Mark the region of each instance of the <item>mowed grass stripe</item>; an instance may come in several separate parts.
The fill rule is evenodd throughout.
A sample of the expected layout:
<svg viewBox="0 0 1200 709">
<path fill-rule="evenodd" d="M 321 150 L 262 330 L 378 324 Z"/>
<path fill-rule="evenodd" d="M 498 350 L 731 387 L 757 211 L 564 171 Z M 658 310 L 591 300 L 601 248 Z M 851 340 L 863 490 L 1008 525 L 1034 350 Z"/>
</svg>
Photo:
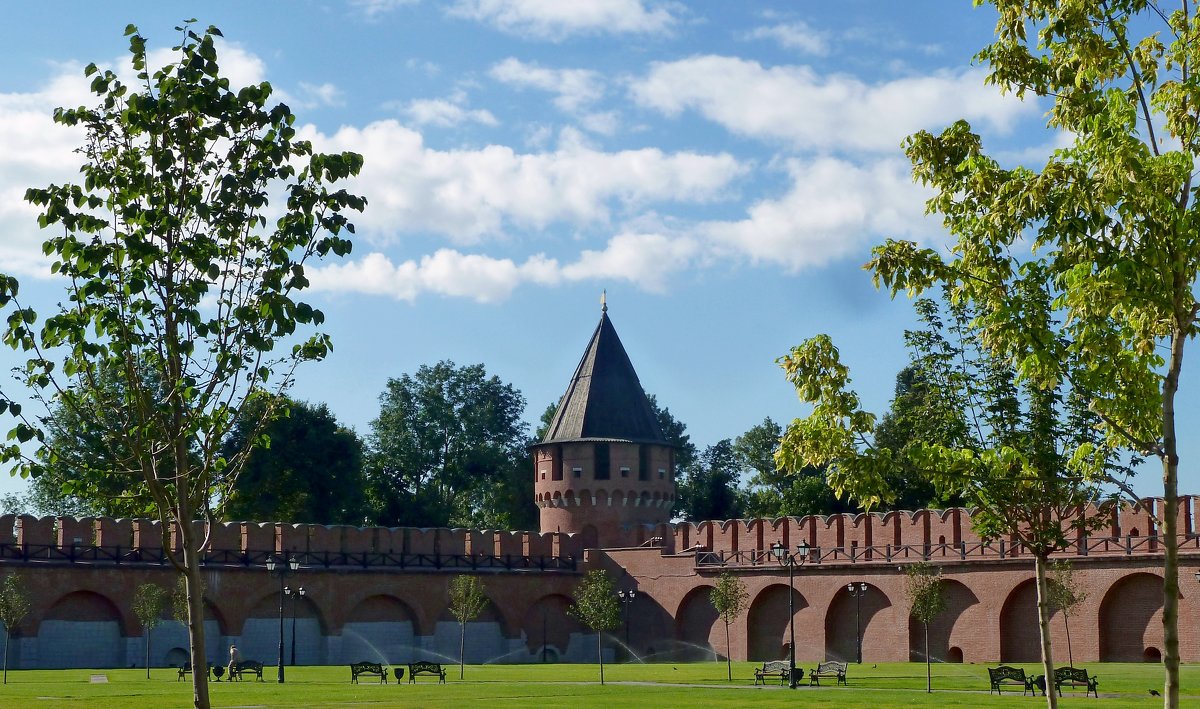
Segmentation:
<svg viewBox="0 0 1200 709">
<path fill-rule="evenodd" d="M 947 706 L 986 707 L 1040 706 L 1045 700 L 1021 697 L 1020 690 L 1007 690 L 1003 696 L 989 695 L 986 665 L 933 665 L 934 693 L 925 693 L 925 665 L 913 663 L 850 664 L 850 687 L 808 687 L 806 682 L 794 692 L 777 684 L 753 686 L 753 663 L 734 663 L 734 682 L 726 682 L 724 663 L 687 664 L 606 664 L 606 686 L 599 685 L 597 665 L 487 665 L 466 667 L 465 680 L 457 680 L 457 666 L 449 670 L 446 686 L 422 677 L 416 682 L 351 684 L 348 666 L 288 667 L 287 684 L 277 685 L 272 671 L 264 671 L 264 682 L 210 683 L 213 707 L 232 708 L 419 707 L 433 709 L 460 709 L 465 705 L 504 709 L 520 707 L 580 709 L 585 707 L 711 709 L 797 705 L 854 709 L 943 709 Z M 72 707 L 107 709 L 176 709 L 191 705 L 190 682 L 177 680 L 174 669 L 154 669 L 148 681 L 143 670 L 90 670 L 84 669 L 9 671 L 8 684 L 0 687 L 0 707 L 22 709 Z M 1081 692 L 1066 692 L 1064 706 L 1160 707 L 1162 702 L 1147 690 L 1162 688 L 1162 669 L 1160 665 L 1084 663 L 1084 667 L 1100 678 L 1101 699 L 1085 698 Z M 1181 670 L 1185 706 L 1200 709 L 1200 665 L 1186 665 Z M 1040 674 L 1038 664 L 1019 663 L 1029 674 Z M 108 682 L 94 685 L 89 679 L 100 673 Z"/>
</svg>

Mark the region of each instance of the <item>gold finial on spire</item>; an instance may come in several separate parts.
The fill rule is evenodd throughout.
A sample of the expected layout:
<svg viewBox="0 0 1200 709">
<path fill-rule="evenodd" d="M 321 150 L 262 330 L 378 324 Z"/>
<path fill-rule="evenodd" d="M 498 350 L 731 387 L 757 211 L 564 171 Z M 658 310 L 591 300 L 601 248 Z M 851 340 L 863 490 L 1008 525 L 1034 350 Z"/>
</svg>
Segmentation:
<svg viewBox="0 0 1200 709">
<path fill-rule="evenodd" d="M 607 313 L 606 294 L 606 289 L 603 289 L 600 301 L 602 306 L 602 313 Z"/>
</svg>

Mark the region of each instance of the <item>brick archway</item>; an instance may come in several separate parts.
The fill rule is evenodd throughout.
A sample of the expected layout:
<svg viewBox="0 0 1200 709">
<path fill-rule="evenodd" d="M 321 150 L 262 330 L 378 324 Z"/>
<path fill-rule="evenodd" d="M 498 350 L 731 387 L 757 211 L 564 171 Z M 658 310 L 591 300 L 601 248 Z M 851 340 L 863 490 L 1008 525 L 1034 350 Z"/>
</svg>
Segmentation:
<svg viewBox="0 0 1200 709">
<path fill-rule="evenodd" d="M 858 601 L 848 593 L 845 587 L 841 587 L 831 602 L 825 617 L 825 659 L 852 662 L 857 659 L 857 634 L 861 620 L 862 643 L 865 662 L 870 655 L 870 647 L 881 647 L 887 642 L 883 639 L 873 640 L 872 635 L 876 632 L 872 627 L 872 621 L 884 611 L 892 607 L 891 601 L 879 587 L 867 583 L 866 595 L 861 598 L 861 610 Z M 797 646 L 803 641 L 798 639 Z"/>
<path fill-rule="evenodd" d="M 64 595 L 51 606 L 39 626 L 37 638 L 39 666 L 49 668 L 118 667 L 125 665 L 122 632 L 122 617 L 117 605 L 108 597 L 95 591 L 79 590 Z"/>
<path fill-rule="evenodd" d="M 1158 661 L 1162 654 L 1163 646 L 1162 617 L 1163 593 L 1163 577 L 1148 573 L 1135 573 L 1119 578 L 1104 594 L 1099 610 L 1100 662 L 1129 662 Z"/>
<path fill-rule="evenodd" d="M 964 643 L 956 640 L 955 626 L 967 609 L 979 603 L 978 597 L 963 583 L 950 579 L 943 579 L 942 594 L 946 602 L 945 608 L 929 625 L 929 654 L 934 662 L 963 662 L 965 658 L 962 648 Z M 909 659 L 913 662 L 925 662 L 925 641 L 923 625 L 910 615 L 909 620 Z M 970 658 L 971 662 L 986 658 Z"/>
<path fill-rule="evenodd" d="M 756 662 L 784 659 L 787 655 L 788 631 L 788 601 L 789 589 L 786 584 L 773 584 L 762 589 L 754 599 L 747 614 L 747 659 Z M 791 589 L 795 614 L 795 623 L 800 629 L 805 627 L 799 619 L 803 610 L 809 607 L 808 601 L 796 589 Z M 798 647 L 797 659 L 812 660 L 821 658 L 803 657 Z"/>
<path fill-rule="evenodd" d="M 710 600 L 712 586 L 702 585 L 691 590 L 683 599 L 676 614 L 675 638 L 678 644 L 675 658 L 681 661 L 692 660 L 714 659 L 717 647 L 723 645 L 723 640 L 714 645 L 714 634 L 716 634 L 719 617 Z"/>
<path fill-rule="evenodd" d="M 533 656 L 532 662 L 556 662 L 567 657 L 573 637 L 577 639 L 590 632 L 568 612 L 573 602 L 571 598 L 563 594 L 548 594 L 540 598 L 530 606 L 524 615 L 521 626 L 526 648 Z"/>
<path fill-rule="evenodd" d="M 407 604 L 398 598 L 389 594 L 376 594 L 363 599 L 348 613 L 341 629 L 343 659 L 347 662 L 371 661 L 388 664 L 411 661 L 416 659 L 414 635 L 419 633 L 417 616 Z M 301 632 L 298 628 L 298 639 Z"/>
<path fill-rule="evenodd" d="M 1037 612 L 1037 591 L 1035 579 L 1030 578 L 1018 584 L 1007 595 L 1000 614 L 1000 662 L 1041 662 L 1040 635 Z"/>
</svg>

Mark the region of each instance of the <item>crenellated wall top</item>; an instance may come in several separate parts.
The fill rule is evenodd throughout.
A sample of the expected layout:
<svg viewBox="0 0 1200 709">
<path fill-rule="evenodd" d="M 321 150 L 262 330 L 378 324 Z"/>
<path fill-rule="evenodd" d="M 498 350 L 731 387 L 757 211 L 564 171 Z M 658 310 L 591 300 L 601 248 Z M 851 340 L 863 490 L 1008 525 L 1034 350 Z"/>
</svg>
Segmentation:
<svg viewBox="0 0 1200 709">
<path fill-rule="evenodd" d="M 940 546 L 956 548 L 983 544 L 971 525 L 972 511 L 964 508 L 948 508 L 759 519 L 716 520 L 651 525 L 638 536 L 661 538 L 668 550 L 702 549 L 731 552 L 768 549 L 773 542 L 794 546 L 804 541 L 811 547 L 856 556 L 873 549 Z M 368 527 L 239 521 L 218 523 L 206 531 L 204 522 L 195 522 L 199 535 L 208 532 L 207 554 L 242 554 L 251 553 L 484 555 L 538 557 L 582 557 L 583 537 L 572 533 L 449 528 Z M 11 514 L 0 516 L 0 545 L 58 549 L 100 547 L 133 550 L 178 551 L 180 536 L 172 529 L 164 536 L 158 520 L 99 517 L 41 517 Z M 1136 506 L 1130 505 L 1106 511 L 1090 506 L 1083 514 L 1104 516 L 1107 520 L 1092 539 L 1150 538 L 1157 534 L 1156 512 L 1163 509 L 1163 500 L 1149 497 Z M 1181 537 L 1195 537 L 1194 510 L 1196 497 L 1180 496 L 1178 528 Z"/>
</svg>

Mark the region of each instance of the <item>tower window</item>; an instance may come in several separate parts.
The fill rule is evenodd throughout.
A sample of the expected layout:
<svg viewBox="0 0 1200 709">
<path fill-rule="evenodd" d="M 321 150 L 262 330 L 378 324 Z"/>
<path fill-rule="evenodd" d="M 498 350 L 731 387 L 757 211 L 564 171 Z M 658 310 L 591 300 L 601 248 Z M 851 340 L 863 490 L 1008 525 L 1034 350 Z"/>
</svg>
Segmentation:
<svg viewBox="0 0 1200 709">
<path fill-rule="evenodd" d="M 650 467 L 649 462 L 649 450 L 648 446 L 642 445 L 639 448 L 639 472 L 638 477 L 639 481 L 649 481 L 649 471 Z"/>
<path fill-rule="evenodd" d="M 578 467 L 574 467 L 572 470 L 574 478 L 582 478 L 582 468 Z"/>
<path fill-rule="evenodd" d="M 658 478 L 661 480 L 665 479 L 666 470 L 663 468 L 659 468 L 658 471 Z"/>
<path fill-rule="evenodd" d="M 600 443 L 595 445 L 595 468 L 594 479 L 599 480 L 606 480 L 610 479 L 610 456 L 609 445 L 605 443 Z"/>
</svg>

